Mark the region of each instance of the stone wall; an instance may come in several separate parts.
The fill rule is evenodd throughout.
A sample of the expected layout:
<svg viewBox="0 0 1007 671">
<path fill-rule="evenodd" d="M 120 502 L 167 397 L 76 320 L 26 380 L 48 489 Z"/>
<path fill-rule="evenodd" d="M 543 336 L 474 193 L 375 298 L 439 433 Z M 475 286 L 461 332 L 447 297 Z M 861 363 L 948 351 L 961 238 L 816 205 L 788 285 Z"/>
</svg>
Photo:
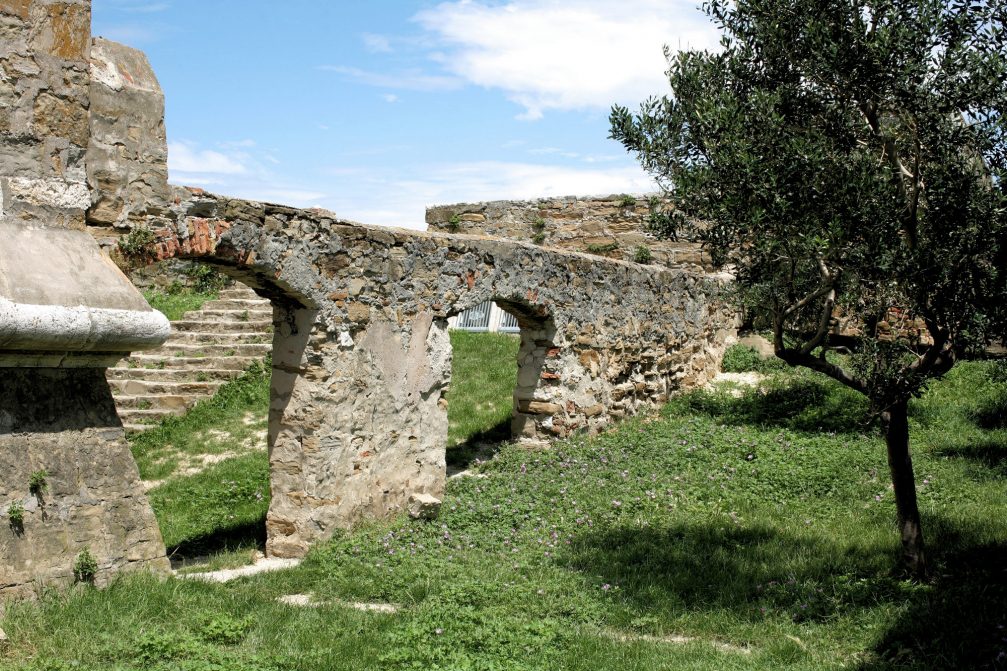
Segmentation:
<svg viewBox="0 0 1007 671">
<path fill-rule="evenodd" d="M 0 216 L 6 224 L 12 221 L 83 230 L 84 212 L 88 205 L 84 158 L 88 139 L 88 53 L 90 29 L 90 4 L 84 1 L 0 0 L 0 155 L 2 199 Z"/>
<path fill-rule="evenodd" d="M 616 420 L 663 403 L 671 392 L 704 383 L 716 371 L 735 318 L 718 301 L 727 277 L 566 251 L 607 244 L 609 236 L 624 250 L 646 243 L 664 264 L 702 266 L 686 247 L 662 247 L 642 233 L 643 205 L 571 199 L 530 205 L 513 225 L 532 223 L 547 245 L 527 244 L 516 229 L 479 230 L 503 237 L 405 231 L 352 224 L 329 213 L 213 196 L 198 189 L 167 188 L 161 98 L 150 66 L 139 52 L 96 40 L 90 64 L 87 1 L 0 0 L 1 55 L 5 122 L 20 135 L 0 130 L 0 155 L 13 158 L 1 168 L 3 246 L 18 262 L 0 263 L 0 296 L 11 305 L 10 318 L 0 310 L 0 363 L 8 404 L 36 398 L 39 412 L 20 407 L 0 421 L 0 448 L 7 471 L 0 475 L 0 495 L 25 502 L 25 477 L 43 467 L 51 473 L 51 499 L 29 510 L 24 529 L 0 545 L 0 585 L 16 590 L 29 578 L 64 579 L 76 553 L 87 546 L 105 570 L 136 566 L 163 567 L 163 547 L 122 439 L 100 367 L 128 350 L 158 344 L 167 334 L 126 278 L 99 252 L 92 236 L 112 240 L 128 229 L 154 238 L 130 254 L 137 266 L 186 258 L 218 268 L 272 300 L 274 325 L 273 368 L 268 434 L 272 497 L 267 520 L 268 554 L 297 557 L 338 528 L 401 511 L 414 499 L 443 494 L 451 354 L 447 319 L 489 299 L 515 315 L 522 331 L 512 425 L 517 436 L 534 441 L 602 430 Z M 472 224 L 506 220 L 487 204 L 457 216 Z M 30 316 L 47 315 L 48 327 L 32 330 Z"/>
<path fill-rule="evenodd" d="M 659 240 L 650 232 L 647 222 L 655 208 L 667 207 L 668 203 L 657 196 L 612 195 L 605 197 L 580 197 L 544 198 L 528 201 L 500 201 L 436 206 L 426 209 L 426 219 L 429 229 L 443 232 L 493 236 L 630 261 L 641 260 L 638 256 L 640 247 L 648 249 L 650 259 L 644 262 L 670 267 L 699 271 L 712 271 L 710 260 L 697 242 L 686 240 L 677 241 Z"/>
<path fill-rule="evenodd" d="M 717 300 L 727 277 L 645 266 L 501 239 L 377 228 L 342 221 L 323 213 L 213 196 L 198 190 L 176 189 L 170 225 L 152 229 L 157 241 L 144 252 L 142 263 L 183 257 L 213 264 L 274 301 L 274 365 L 269 438 L 273 498 L 267 520 L 270 555 L 302 555 L 311 543 L 328 536 L 333 529 L 401 510 L 413 494 L 442 494 L 447 421 L 444 395 L 451 381 L 447 318 L 490 299 L 515 315 L 521 327 L 518 381 L 514 396 L 514 434 L 537 440 L 600 431 L 618 419 L 665 402 L 672 391 L 702 384 L 717 370 L 734 318 Z"/>
<path fill-rule="evenodd" d="M 166 214 L 170 195 L 167 166 L 167 147 L 164 123 L 164 95 L 145 55 L 141 51 L 99 38 L 92 41 L 90 64 L 90 139 L 87 148 L 87 179 L 91 194 L 86 223 L 104 248 L 116 242 L 121 235 L 128 232 L 133 222 L 144 221 Z"/>
<path fill-rule="evenodd" d="M 169 568 L 157 522 L 139 484 L 139 476 L 101 369 L 26 368 L 0 371 L 0 499 L 2 522 L 0 526 L 0 596 L 31 593 L 38 582 L 72 582 L 74 562 L 85 549 L 98 561 L 97 584 L 102 585 L 120 570 L 140 568 L 163 571 Z M 36 495 L 28 487 L 33 473 L 46 472 L 45 489 Z M 23 521 L 17 525 L 9 516 L 12 506 L 23 508 Z"/>
<path fill-rule="evenodd" d="M 69 580 L 76 557 L 85 547 L 97 559 L 100 583 L 116 570 L 135 567 L 167 568 L 163 543 L 137 474 L 104 377 L 104 368 L 132 350 L 158 346 L 168 334 L 167 320 L 151 309 L 114 264 L 104 257 L 85 228 L 85 213 L 91 202 L 86 179 L 85 154 L 89 141 L 89 93 L 90 3 L 83 0 L 0 0 L 0 595 L 30 592 L 33 584 Z M 37 496 L 28 491 L 31 475 L 46 470 L 46 489 Z M 16 522 L 18 508 L 24 508 L 22 524 Z"/>
</svg>

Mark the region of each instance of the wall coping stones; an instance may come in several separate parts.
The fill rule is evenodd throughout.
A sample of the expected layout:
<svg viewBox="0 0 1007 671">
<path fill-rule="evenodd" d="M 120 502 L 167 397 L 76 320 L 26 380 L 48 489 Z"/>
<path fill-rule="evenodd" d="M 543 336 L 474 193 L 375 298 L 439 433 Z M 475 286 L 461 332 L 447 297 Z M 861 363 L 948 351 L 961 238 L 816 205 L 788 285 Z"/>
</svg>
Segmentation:
<svg viewBox="0 0 1007 671">
<path fill-rule="evenodd" d="M 5 243 L 0 246 L 0 353 L 6 352 L 0 363 L 11 366 L 37 365 L 52 358 L 24 357 L 24 352 L 67 353 L 90 352 L 113 353 L 112 361 L 131 351 L 155 348 L 166 340 L 170 332 L 169 322 L 162 314 L 152 309 L 122 273 L 100 250 L 86 231 L 45 228 L 0 222 L 0 235 Z M 108 362 L 109 357 L 72 358 L 73 364 L 60 358 L 58 365 L 86 365 Z"/>
</svg>

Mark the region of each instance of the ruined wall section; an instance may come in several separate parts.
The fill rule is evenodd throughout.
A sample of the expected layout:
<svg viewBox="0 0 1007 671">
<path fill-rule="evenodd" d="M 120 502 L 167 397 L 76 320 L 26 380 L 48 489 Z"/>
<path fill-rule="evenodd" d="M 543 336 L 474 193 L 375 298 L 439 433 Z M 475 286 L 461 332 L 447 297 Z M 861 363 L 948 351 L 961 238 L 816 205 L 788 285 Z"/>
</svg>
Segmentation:
<svg viewBox="0 0 1007 671">
<path fill-rule="evenodd" d="M 134 349 L 157 346 L 168 334 L 168 321 L 151 309 L 118 269 L 103 256 L 85 228 L 85 212 L 90 204 L 84 157 L 88 143 L 90 3 L 83 0 L 0 0 L 0 596 L 30 592 L 39 584 L 70 581 L 76 557 L 86 548 L 97 561 L 99 584 L 120 568 L 168 568 L 158 527 L 143 491 L 104 377 L 104 367 Z M 44 473 L 45 488 L 32 494 L 31 475 Z"/>
<path fill-rule="evenodd" d="M 613 421 L 663 403 L 673 391 L 703 384 L 717 370 L 734 318 L 717 300 L 727 278 L 645 266 L 485 237 L 423 233 L 352 224 L 322 213 L 212 196 L 197 190 L 176 189 L 175 223 L 155 231 L 146 262 L 185 257 L 228 267 L 228 272 L 274 300 L 274 367 L 269 444 L 273 498 L 267 520 L 269 553 L 283 556 L 298 555 L 336 528 L 403 509 L 413 494 L 442 495 L 447 422 L 445 395 L 451 377 L 447 318 L 489 299 L 516 313 L 522 328 L 520 372 L 515 397 L 514 429 L 524 439 L 542 439 L 600 431 Z"/>
<path fill-rule="evenodd" d="M 87 180 L 91 196 L 86 218 L 92 232 L 102 243 L 106 237 L 114 241 L 135 222 L 143 222 L 167 215 L 170 196 L 167 165 L 167 147 L 164 120 L 164 96 L 156 77 L 146 57 L 141 51 L 100 38 L 92 40 L 90 59 L 90 137 L 87 149 Z"/>
<path fill-rule="evenodd" d="M 648 229 L 648 221 L 655 209 L 668 207 L 668 202 L 655 195 L 631 196 L 625 194 L 600 197 L 578 197 L 544 198 L 527 201 L 500 201 L 436 206 L 426 209 L 426 221 L 430 230 L 443 232 L 492 236 L 629 261 L 638 260 L 639 248 L 646 248 L 651 258 L 645 262 L 669 267 L 697 271 L 713 271 L 710 260 L 697 242 L 685 239 L 678 241 L 660 240 Z"/>
</svg>

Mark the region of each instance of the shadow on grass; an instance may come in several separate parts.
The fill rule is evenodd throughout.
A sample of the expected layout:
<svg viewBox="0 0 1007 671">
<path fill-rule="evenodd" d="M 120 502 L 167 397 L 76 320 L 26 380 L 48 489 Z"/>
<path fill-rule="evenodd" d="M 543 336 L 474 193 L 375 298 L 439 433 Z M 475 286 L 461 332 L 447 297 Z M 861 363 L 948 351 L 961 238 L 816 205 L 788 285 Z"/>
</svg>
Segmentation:
<svg viewBox="0 0 1007 671">
<path fill-rule="evenodd" d="M 193 537 L 168 548 L 167 553 L 172 562 L 181 562 L 220 553 L 254 547 L 264 550 L 266 541 L 265 513 L 261 519 L 251 522 L 222 527 L 202 536 Z"/>
<path fill-rule="evenodd" d="M 986 430 L 992 430 L 1007 429 L 1007 393 L 1001 393 L 988 399 L 984 407 L 976 411 L 974 420 L 977 427 Z"/>
<path fill-rule="evenodd" d="M 1007 669 L 1007 543 L 971 543 L 953 529 L 945 528 L 938 519 L 930 528 L 935 531 L 930 551 L 937 559 L 936 577 L 930 589 L 917 591 L 901 611 L 901 616 L 881 638 L 874 650 L 874 657 L 860 666 L 860 671 L 880 671 L 892 669 L 915 669 L 937 671 L 972 669 L 999 671 Z"/>
<path fill-rule="evenodd" d="M 1007 478 L 1007 435 L 1001 438 L 990 436 L 977 440 L 973 440 L 966 443 L 938 444 L 934 445 L 934 452 L 937 456 L 955 459 L 965 459 L 976 465 L 980 470 L 970 469 L 970 474 L 983 480 Z"/>
<path fill-rule="evenodd" d="M 467 469 L 477 460 L 486 460 L 491 458 L 499 451 L 499 446 L 511 439 L 511 420 L 507 419 L 488 429 L 479 432 L 471 436 L 466 440 L 446 450 L 446 461 L 449 471 L 455 472 Z"/>
<path fill-rule="evenodd" d="M 628 617 L 677 620 L 683 611 L 715 612 L 728 609 L 741 619 L 757 624 L 769 617 L 786 617 L 796 622 L 827 623 L 839 616 L 868 612 L 889 603 L 900 616 L 882 636 L 861 670 L 906 669 L 1007 669 L 1007 545 L 975 542 L 939 518 L 928 520 L 933 540 L 931 552 L 937 575 L 932 585 L 920 585 L 894 576 L 896 542 L 892 543 L 892 552 L 783 533 L 767 527 L 726 527 L 704 524 L 682 524 L 661 529 L 618 528 L 582 536 L 565 555 L 567 563 L 602 584 L 617 586 L 628 607 Z"/>
<path fill-rule="evenodd" d="M 864 397 L 829 380 L 804 377 L 796 379 L 790 377 L 783 381 L 770 379 L 763 384 L 763 388 L 747 390 L 738 398 L 725 393 L 696 392 L 682 397 L 681 401 L 690 411 L 704 414 L 726 424 L 774 426 L 809 432 L 862 433 L 877 425 L 871 422 L 868 413 L 868 403 Z"/>
<path fill-rule="evenodd" d="M 617 585 L 634 611 L 656 615 L 663 609 L 671 619 L 683 610 L 729 610 L 756 623 L 768 615 L 782 613 L 799 621 L 822 620 L 850 610 L 871 608 L 880 600 L 897 599 L 902 587 L 887 574 L 895 556 L 879 552 L 874 553 L 812 538 L 792 536 L 768 527 L 726 527 L 704 524 L 682 524 L 664 528 L 619 528 L 583 536 L 573 545 L 568 556 L 574 569 L 596 575 L 599 582 Z"/>
</svg>

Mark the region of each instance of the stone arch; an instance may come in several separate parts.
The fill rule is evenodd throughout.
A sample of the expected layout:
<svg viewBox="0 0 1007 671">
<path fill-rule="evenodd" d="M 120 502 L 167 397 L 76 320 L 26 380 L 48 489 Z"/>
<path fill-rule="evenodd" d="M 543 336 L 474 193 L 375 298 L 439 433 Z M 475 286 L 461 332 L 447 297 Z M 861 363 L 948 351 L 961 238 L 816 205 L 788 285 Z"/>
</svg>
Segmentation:
<svg viewBox="0 0 1007 671">
<path fill-rule="evenodd" d="M 516 319 L 519 327 L 519 347 L 517 357 L 517 373 L 512 396 L 512 409 L 510 427 L 511 438 L 522 440 L 535 440 L 540 438 L 536 427 L 541 420 L 551 425 L 552 415 L 558 406 L 546 400 L 548 394 L 539 393 L 558 377 L 545 370 L 546 359 L 557 356 L 559 349 L 555 344 L 557 330 L 551 311 L 541 304 L 535 305 L 525 296 L 506 293 L 497 294 L 480 291 L 473 291 L 449 311 L 449 317 L 458 314 L 472 305 L 483 302 L 483 296 Z"/>
</svg>

